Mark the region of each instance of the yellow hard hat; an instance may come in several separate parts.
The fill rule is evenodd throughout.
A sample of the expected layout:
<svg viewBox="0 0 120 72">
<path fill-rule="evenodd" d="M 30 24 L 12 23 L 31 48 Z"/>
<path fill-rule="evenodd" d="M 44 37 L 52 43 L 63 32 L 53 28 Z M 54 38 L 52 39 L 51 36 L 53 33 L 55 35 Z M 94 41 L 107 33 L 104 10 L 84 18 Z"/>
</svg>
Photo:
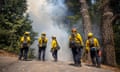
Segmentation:
<svg viewBox="0 0 120 72">
<path fill-rule="evenodd" d="M 53 34 L 52 38 L 56 38 L 55 34 L 54 36 Z"/>
<path fill-rule="evenodd" d="M 30 34 L 30 32 L 26 32 L 23 34 L 28 35 Z"/>
<path fill-rule="evenodd" d="M 93 37 L 93 33 L 89 32 L 88 35 L 88 37 Z"/>
<path fill-rule="evenodd" d="M 41 35 L 44 35 L 45 37 L 46 33 L 44 32 L 43 31 Z"/>
<path fill-rule="evenodd" d="M 72 31 L 73 32 L 77 32 L 77 29 L 76 28 L 72 28 L 71 32 Z"/>
</svg>

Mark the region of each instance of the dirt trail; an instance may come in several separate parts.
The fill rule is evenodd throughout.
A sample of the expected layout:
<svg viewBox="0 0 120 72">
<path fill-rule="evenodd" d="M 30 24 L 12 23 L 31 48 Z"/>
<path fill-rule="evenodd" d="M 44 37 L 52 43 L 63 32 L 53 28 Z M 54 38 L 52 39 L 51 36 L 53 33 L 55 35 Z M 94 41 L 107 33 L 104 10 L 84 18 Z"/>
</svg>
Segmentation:
<svg viewBox="0 0 120 72">
<path fill-rule="evenodd" d="M 70 62 L 62 62 L 58 61 L 60 62 L 46 61 L 44 62 L 35 60 L 27 61 L 18 61 L 16 57 L 6 57 L 0 56 L 0 72 L 118 72 L 113 68 L 114 69 L 99 68 L 91 67 L 87 66 L 84 64 L 82 64 L 82 67 L 75 67 L 70 65 L 69 66 Z"/>
</svg>

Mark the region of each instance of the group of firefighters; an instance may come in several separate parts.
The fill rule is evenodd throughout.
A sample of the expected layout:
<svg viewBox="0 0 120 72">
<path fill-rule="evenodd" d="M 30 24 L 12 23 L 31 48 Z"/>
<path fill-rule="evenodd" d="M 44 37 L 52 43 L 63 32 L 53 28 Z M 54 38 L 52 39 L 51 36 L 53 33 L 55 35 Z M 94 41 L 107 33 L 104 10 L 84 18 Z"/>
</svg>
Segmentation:
<svg viewBox="0 0 120 72">
<path fill-rule="evenodd" d="M 77 66 L 81 66 L 81 59 L 84 46 L 83 39 L 82 41 L 82 36 L 77 32 L 76 28 L 73 28 L 71 31 L 71 33 L 69 37 L 69 48 L 71 49 L 73 56 L 74 65 Z M 100 67 L 101 61 L 100 59 L 101 55 L 101 51 L 98 39 L 94 37 L 93 33 L 89 32 L 91 33 L 88 33 L 88 39 L 86 41 L 85 47 L 85 51 L 87 54 L 88 52 L 91 58 L 92 66 Z M 24 34 L 25 35 L 21 37 L 20 41 L 21 45 L 20 43 L 21 46 L 20 51 L 19 60 L 22 60 L 22 56 L 24 61 L 25 60 L 27 60 L 27 56 L 31 40 L 30 37 L 29 32 L 25 32 Z M 45 61 L 45 53 L 47 45 L 48 39 L 46 36 L 46 33 L 43 32 L 39 38 L 38 41 L 38 59 L 44 61 Z M 52 36 L 51 38 L 52 38 L 51 46 L 51 50 L 50 50 L 54 59 L 55 63 L 58 59 L 58 55 L 57 57 L 58 50 L 60 49 L 60 47 L 57 41 L 56 36 Z"/>
</svg>

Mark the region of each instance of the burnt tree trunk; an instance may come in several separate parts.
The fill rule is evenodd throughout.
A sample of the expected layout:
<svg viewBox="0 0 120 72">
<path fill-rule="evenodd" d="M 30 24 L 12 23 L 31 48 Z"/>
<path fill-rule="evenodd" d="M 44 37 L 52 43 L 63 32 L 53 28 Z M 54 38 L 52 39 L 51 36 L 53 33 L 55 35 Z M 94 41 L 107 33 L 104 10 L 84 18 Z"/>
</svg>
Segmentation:
<svg viewBox="0 0 120 72">
<path fill-rule="evenodd" d="M 103 49 L 104 53 L 103 54 L 103 58 L 104 64 L 107 64 L 112 66 L 116 66 L 116 60 L 115 53 L 114 40 L 114 36 L 113 32 L 112 23 L 113 14 L 109 6 L 109 3 L 106 3 L 102 9 L 102 13 L 103 11 L 102 16 L 102 21 L 101 28 L 102 32 L 103 44 Z"/>
<path fill-rule="evenodd" d="M 84 30 L 85 38 L 87 38 L 87 34 L 90 32 L 92 32 L 91 26 L 91 22 L 88 10 L 88 6 L 86 2 L 86 0 L 80 0 L 81 10 L 81 12 L 83 20 L 83 24 Z"/>
</svg>

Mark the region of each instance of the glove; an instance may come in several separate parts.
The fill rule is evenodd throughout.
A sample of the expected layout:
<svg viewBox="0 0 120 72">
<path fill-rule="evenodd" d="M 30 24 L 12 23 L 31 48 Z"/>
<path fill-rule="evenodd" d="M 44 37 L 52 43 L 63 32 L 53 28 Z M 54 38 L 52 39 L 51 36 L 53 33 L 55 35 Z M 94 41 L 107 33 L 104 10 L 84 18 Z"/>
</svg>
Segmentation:
<svg viewBox="0 0 120 72">
<path fill-rule="evenodd" d="M 23 45 L 21 43 L 20 48 L 23 48 Z"/>
<path fill-rule="evenodd" d="M 30 47 L 30 44 L 28 44 L 28 47 Z"/>
<path fill-rule="evenodd" d="M 83 49 L 84 46 L 79 47 L 82 49 Z"/>
<path fill-rule="evenodd" d="M 52 47 L 50 51 L 52 54 L 54 50 Z"/>
<path fill-rule="evenodd" d="M 101 57 L 102 55 L 102 51 L 100 49 L 98 52 L 98 56 Z"/>
</svg>

